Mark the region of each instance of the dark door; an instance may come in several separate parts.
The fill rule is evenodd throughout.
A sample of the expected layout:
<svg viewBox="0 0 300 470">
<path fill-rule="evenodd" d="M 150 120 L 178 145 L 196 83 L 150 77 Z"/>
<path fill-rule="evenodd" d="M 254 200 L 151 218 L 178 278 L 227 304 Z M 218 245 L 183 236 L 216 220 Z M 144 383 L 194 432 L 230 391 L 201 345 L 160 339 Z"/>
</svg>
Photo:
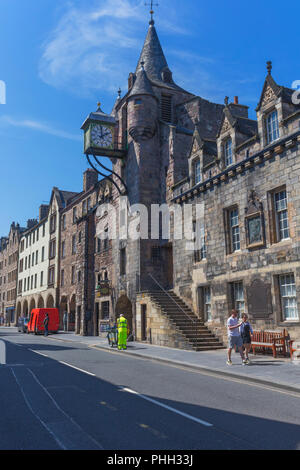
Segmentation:
<svg viewBox="0 0 300 470">
<path fill-rule="evenodd" d="M 94 330 L 95 332 L 95 336 L 99 336 L 99 305 L 98 301 L 95 305 L 95 326 Z"/>
<path fill-rule="evenodd" d="M 147 339 L 147 306 L 144 304 L 142 304 L 141 307 L 141 337 L 142 341 L 146 341 Z"/>
</svg>

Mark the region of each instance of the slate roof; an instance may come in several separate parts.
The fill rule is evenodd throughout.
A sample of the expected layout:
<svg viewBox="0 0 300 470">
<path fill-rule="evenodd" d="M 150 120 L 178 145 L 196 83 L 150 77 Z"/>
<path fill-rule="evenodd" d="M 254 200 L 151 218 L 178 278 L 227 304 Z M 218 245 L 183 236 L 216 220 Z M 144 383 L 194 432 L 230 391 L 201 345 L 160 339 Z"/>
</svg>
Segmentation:
<svg viewBox="0 0 300 470">
<path fill-rule="evenodd" d="M 142 95 L 140 94 L 155 96 L 153 89 L 145 71 L 144 67 L 141 65 L 140 69 L 137 71 L 136 75 L 136 79 L 134 84 L 131 90 L 130 89 L 129 97 L 135 95 Z"/>
</svg>

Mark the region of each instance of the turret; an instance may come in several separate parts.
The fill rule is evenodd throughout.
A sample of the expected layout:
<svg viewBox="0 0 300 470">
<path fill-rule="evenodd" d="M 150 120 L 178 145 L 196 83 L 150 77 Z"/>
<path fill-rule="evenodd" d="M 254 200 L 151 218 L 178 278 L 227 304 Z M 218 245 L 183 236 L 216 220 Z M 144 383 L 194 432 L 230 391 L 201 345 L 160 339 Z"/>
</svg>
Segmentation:
<svg viewBox="0 0 300 470">
<path fill-rule="evenodd" d="M 136 79 L 128 97 L 128 128 L 130 136 L 137 142 L 149 140 L 154 137 L 157 128 L 158 108 L 158 100 L 154 93 L 153 89 L 145 71 L 143 60 L 140 67 L 136 74 Z"/>
</svg>

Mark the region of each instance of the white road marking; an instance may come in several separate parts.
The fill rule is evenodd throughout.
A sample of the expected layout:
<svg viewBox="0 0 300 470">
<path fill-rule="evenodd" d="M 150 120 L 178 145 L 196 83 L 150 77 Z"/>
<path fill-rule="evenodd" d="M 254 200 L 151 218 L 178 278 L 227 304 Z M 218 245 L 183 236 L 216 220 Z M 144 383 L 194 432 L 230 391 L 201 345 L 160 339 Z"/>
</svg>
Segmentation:
<svg viewBox="0 0 300 470">
<path fill-rule="evenodd" d="M 143 399 L 159 406 L 177 414 L 193 421 L 197 422 L 197 423 L 207 427 L 211 427 L 214 425 L 205 421 L 183 412 L 180 411 L 163 403 L 160 402 L 146 396 L 128 388 L 123 387 L 125 388 L 121 388 L 121 390 L 138 396 Z"/>
<path fill-rule="evenodd" d="M 6 365 L 6 344 L 5 342 L 1 340 L 0 343 L 0 364 L 4 365 L 5 363 Z"/>
<path fill-rule="evenodd" d="M 48 359 L 49 356 L 38 351 L 32 350 L 31 351 L 33 352 L 44 357 L 47 357 Z"/>
<path fill-rule="evenodd" d="M 60 363 L 75 369 L 84 373 L 92 376 L 96 376 L 96 375 L 92 373 L 85 370 L 79 368 L 75 366 L 62 361 L 59 361 Z"/>
</svg>

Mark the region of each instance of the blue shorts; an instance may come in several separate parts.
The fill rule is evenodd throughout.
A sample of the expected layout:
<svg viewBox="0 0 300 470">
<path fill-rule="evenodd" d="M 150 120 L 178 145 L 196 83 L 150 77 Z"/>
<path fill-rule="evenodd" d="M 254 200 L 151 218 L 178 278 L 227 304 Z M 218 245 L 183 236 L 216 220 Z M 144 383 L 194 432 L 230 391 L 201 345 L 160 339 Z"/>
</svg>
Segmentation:
<svg viewBox="0 0 300 470">
<path fill-rule="evenodd" d="M 241 337 L 242 336 L 229 336 L 228 339 L 228 348 L 233 349 L 235 345 L 236 346 L 238 347 L 238 348 L 243 346 L 243 341 Z"/>
</svg>

